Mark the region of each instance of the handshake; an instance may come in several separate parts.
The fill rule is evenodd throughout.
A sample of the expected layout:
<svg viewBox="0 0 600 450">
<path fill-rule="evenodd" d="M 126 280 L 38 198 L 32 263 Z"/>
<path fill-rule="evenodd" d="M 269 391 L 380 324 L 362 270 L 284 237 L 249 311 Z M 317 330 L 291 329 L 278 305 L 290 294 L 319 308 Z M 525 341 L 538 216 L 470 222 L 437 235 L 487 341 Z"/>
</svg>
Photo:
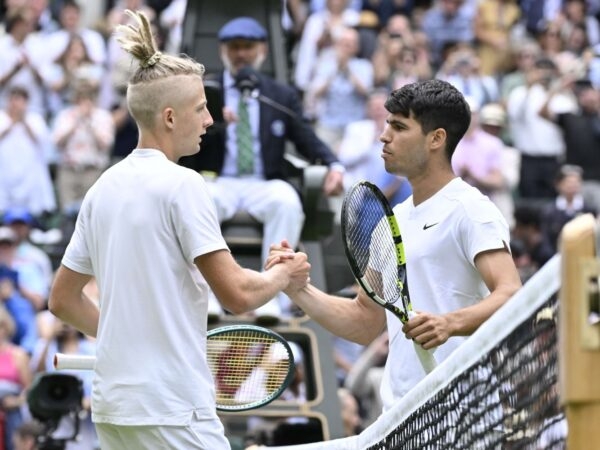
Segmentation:
<svg viewBox="0 0 600 450">
<path fill-rule="evenodd" d="M 289 277 L 288 287 L 283 290 L 288 295 L 292 292 L 298 291 L 307 286 L 310 282 L 310 272 L 311 266 L 305 253 L 301 252 L 296 252 L 292 249 L 287 241 L 283 240 L 280 244 L 272 244 L 270 247 L 270 252 L 264 266 L 265 270 L 270 270 L 279 266 L 283 266 L 287 272 Z"/>
</svg>

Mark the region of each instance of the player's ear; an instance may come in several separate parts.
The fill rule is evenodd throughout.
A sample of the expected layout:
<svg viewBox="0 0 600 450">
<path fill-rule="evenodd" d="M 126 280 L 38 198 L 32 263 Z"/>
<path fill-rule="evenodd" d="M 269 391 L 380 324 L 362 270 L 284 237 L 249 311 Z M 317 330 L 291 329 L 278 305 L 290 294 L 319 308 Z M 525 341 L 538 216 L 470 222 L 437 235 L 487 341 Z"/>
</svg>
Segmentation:
<svg viewBox="0 0 600 450">
<path fill-rule="evenodd" d="M 173 108 L 167 107 L 162 112 L 162 116 L 161 116 L 163 124 L 167 129 L 171 129 L 174 127 L 175 117 L 174 111 Z"/>
<path fill-rule="evenodd" d="M 442 128 L 437 128 L 429 133 L 429 145 L 431 150 L 443 148 L 446 144 L 446 139 L 447 137 L 446 130 Z"/>
</svg>

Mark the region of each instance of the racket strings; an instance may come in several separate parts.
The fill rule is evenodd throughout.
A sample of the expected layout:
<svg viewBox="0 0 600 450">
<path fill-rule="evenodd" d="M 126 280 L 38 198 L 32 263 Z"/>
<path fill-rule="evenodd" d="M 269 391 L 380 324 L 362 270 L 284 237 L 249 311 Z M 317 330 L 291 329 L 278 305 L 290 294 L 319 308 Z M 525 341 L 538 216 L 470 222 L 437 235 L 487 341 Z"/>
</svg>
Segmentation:
<svg viewBox="0 0 600 450">
<path fill-rule="evenodd" d="M 378 198 L 368 187 L 359 185 L 347 196 L 345 204 L 346 230 L 346 243 L 353 258 L 363 278 L 370 286 L 378 297 L 391 304 L 402 298 L 403 280 L 399 280 L 399 272 L 396 254 L 396 248 L 390 226 L 386 217 L 386 211 Z"/>
<path fill-rule="evenodd" d="M 215 379 L 217 405 L 225 406 L 242 406 L 254 403 L 260 403 L 279 394 L 293 363 L 293 358 L 286 347 L 278 340 L 263 333 L 250 331 L 238 331 L 230 333 L 225 333 L 213 336 L 207 341 L 207 360 Z"/>
</svg>

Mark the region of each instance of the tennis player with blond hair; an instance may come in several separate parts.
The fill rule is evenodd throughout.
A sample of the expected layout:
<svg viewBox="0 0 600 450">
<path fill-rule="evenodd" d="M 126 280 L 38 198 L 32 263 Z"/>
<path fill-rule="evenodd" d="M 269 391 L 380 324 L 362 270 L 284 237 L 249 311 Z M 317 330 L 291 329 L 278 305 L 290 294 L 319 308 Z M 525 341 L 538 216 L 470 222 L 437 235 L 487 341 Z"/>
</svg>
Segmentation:
<svg viewBox="0 0 600 450">
<path fill-rule="evenodd" d="M 205 354 L 208 292 L 211 288 L 227 310 L 240 314 L 262 305 L 286 288 L 300 288 L 307 283 L 310 267 L 304 253 L 296 253 L 263 273 L 240 267 L 231 255 L 221 234 L 215 210 L 202 176 L 176 163 L 180 157 L 198 152 L 202 137 L 213 121 L 206 107 L 202 65 L 190 58 L 163 54 L 157 50 L 148 20 L 142 13 L 130 13 L 138 26 L 121 26 L 118 30 L 121 46 L 138 61 L 139 65 L 129 82 L 127 94 L 128 107 L 139 128 L 138 146 L 129 156 L 106 171 L 88 192 L 81 206 L 75 230 L 57 273 L 50 296 L 49 310 L 87 335 L 97 337 L 97 358 L 92 396 L 92 415 L 103 450 L 170 449 L 229 449 L 223 427 L 215 411 L 215 391 Z M 99 307 L 82 293 L 82 289 L 93 275 L 97 278 L 100 294 Z"/>
</svg>

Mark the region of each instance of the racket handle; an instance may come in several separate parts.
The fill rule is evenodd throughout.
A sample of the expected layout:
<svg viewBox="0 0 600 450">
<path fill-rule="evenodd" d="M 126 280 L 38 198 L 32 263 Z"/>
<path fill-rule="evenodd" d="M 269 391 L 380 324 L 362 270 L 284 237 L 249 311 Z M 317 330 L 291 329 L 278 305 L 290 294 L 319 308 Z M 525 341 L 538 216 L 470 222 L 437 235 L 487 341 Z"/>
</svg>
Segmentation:
<svg viewBox="0 0 600 450">
<path fill-rule="evenodd" d="M 54 367 L 57 369 L 93 370 L 96 359 L 95 356 L 70 354 L 56 353 L 54 357 Z"/>
<path fill-rule="evenodd" d="M 437 365 L 437 362 L 433 354 L 435 348 L 430 350 L 426 350 L 418 343 L 413 341 L 416 353 L 426 373 L 430 373 Z M 408 315 L 409 319 L 414 317 L 418 314 L 413 311 L 409 311 Z"/>
<path fill-rule="evenodd" d="M 433 350 L 427 350 L 423 348 L 419 343 L 414 342 L 415 350 L 420 361 L 426 373 L 430 373 L 437 365 L 437 362 L 433 354 Z"/>
</svg>

